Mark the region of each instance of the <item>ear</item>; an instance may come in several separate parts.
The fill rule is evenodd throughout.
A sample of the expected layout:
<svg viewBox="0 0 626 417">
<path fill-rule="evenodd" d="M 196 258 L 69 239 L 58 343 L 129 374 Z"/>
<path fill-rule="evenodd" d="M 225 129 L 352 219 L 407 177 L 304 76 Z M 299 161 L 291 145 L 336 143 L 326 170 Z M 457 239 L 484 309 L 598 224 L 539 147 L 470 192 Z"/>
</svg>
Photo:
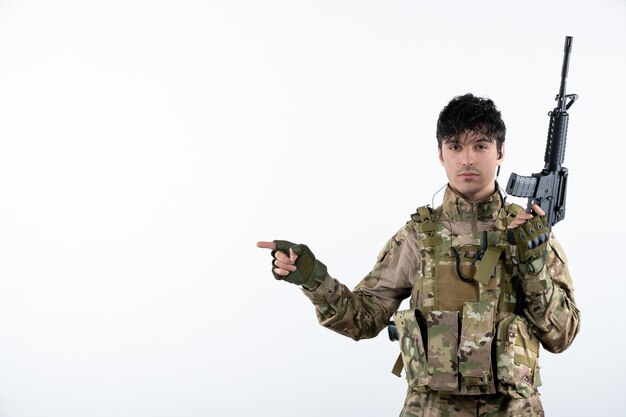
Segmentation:
<svg viewBox="0 0 626 417">
<path fill-rule="evenodd" d="M 440 148 L 439 147 L 438 152 L 439 160 L 441 165 L 442 165 L 443 167 L 444 163 L 442 152 L 442 149 Z"/>
<path fill-rule="evenodd" d="M 498 165 L 502 164 L 504 160 L 505 152 L 505 146 L 503 142 L 500 149 L 500 150 L 498 153 Z"/>
</svg>

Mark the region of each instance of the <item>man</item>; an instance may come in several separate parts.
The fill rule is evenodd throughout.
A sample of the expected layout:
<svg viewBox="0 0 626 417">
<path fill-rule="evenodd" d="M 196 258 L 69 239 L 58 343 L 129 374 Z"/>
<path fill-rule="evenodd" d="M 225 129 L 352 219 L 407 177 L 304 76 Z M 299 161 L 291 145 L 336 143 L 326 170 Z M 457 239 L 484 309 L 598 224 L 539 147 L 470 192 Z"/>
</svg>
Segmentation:
<svg viewBox="0 0 626 417">
<path fill-rule="evenodd" d="M 442 205 L 436 208 L 420 207 L 407 223 L 385 244 L 372 271 L 351 291 L 327 273 L 326 266 L 316 259 L 308 247 L 285 241 L 259 242 L 257 247 L 272 249 L 274 278 L 301 285 L 304 293 L 315 305 L 318 318 L 322 325 L 356 340 L 375 336 L 388 325 L 392 316 L 398 333 L 401 354 L 395 370 L 397 374 L 404 369 L 409 386 L 401 417 L 428 416 L 544 416 L 537 388 L 541 383 L 538 363 L 539 343 L 550 352 L 561 352 L 571 344 L 579 329 L 579 313 L 574 303 L 572 283 L 563 251 L 545 225 L 544 211 L 534 203 L 532 213 L 527 213 L 519 206 L 506 203 L 494 178 L 504 159 L 505 125 L 493 101 L 467 94 L 455 98 L 441 111 L 437 125 L 438 154 L 448 179 Z M 409 310 L 397 311 L 401 301 L 409 297 Z"/>
</svg>

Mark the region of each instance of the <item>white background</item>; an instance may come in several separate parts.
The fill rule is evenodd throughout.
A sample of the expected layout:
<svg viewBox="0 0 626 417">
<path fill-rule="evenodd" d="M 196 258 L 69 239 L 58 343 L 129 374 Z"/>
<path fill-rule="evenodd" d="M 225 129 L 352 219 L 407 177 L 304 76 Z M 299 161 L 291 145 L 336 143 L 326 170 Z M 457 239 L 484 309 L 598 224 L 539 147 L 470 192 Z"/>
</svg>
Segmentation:
<svg viewBox="0 0 626 417">
<path fill-rule="evenodd" d="M 295 286 L 272 279 L 269 254 L 255 247 L 256 240 L 286 239 L 308 244 L 334 275 L 352 288 L 369 270 L 384 242 L 447 181 L 436 157 L 435 125 L 438 112 L 453 96 L 470 92 L 495 100 L 508 126 L 506 162 L 499 180 L 504 184 L 511 172 L 527 175 L 542 169 L 548 118 L 558 89 L 565 35 L 574 37 L 567 91 L 581 95 L 571 112 L 565 164 L 570 170 L 567 218 L 554 229 L 568 255 L 582 317 L 581 332 L 571 348 L 558 356 L 543 351 L 543 401 L 548 416 L 623 415 L 625 279 L 623 205 L 626 48 L 626 1 L 348 1 L 73 1 L 1 0 L 0 5 L 0 417 L 199 416 L 396 416 L 401 409 L 406 383 L 390 374 L 398 349 L 385 335 L 357 343 L 318 326 L 312 306 Z"/>
</svg>

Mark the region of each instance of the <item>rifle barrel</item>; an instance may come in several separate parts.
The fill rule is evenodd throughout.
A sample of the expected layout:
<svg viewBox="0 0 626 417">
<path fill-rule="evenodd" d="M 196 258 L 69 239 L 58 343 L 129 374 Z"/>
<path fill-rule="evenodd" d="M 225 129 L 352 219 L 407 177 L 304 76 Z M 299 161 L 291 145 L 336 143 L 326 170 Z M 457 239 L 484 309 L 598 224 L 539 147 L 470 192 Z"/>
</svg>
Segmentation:
<svg viewBox="0 0 626 417">
<path fill-rule="evenodd" d="M 559 91 L 559 95 L 557 97 L 559 104 L 558 108 L 561 110 L 565 110 L 566 90 L 566 81 L 568 76 L 569 62 L 570 55 L 572 47 L 573 37 L 569 36 L 566 36 L 564 48 L 564 53 L 562 69 L 561 78 L 561 82 Z"/>
</svg>

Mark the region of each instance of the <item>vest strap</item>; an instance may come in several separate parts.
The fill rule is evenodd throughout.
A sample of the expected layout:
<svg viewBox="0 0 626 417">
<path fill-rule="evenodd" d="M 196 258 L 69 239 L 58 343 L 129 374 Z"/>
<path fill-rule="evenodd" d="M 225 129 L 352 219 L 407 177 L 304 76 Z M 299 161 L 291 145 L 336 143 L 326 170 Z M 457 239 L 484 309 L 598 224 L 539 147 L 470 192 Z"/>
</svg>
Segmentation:
<svg viewBox="0 0 626 417">
<path fill-rule="evenodd" d="M 499 259 L 502 252 L 502 250 L 495 247 L 489 247 L 479 265 L 475 274 L 474 279 L 478 281 L 483 285 L 487 285 L 491 277 Z"/>
<path fill-rule="evenodd" d="M 398 377 L 401 377 L 401 373 L 404 366 L 401 352 L 398 356 L 394 365 L 391 372 Z"/>
</svg>

